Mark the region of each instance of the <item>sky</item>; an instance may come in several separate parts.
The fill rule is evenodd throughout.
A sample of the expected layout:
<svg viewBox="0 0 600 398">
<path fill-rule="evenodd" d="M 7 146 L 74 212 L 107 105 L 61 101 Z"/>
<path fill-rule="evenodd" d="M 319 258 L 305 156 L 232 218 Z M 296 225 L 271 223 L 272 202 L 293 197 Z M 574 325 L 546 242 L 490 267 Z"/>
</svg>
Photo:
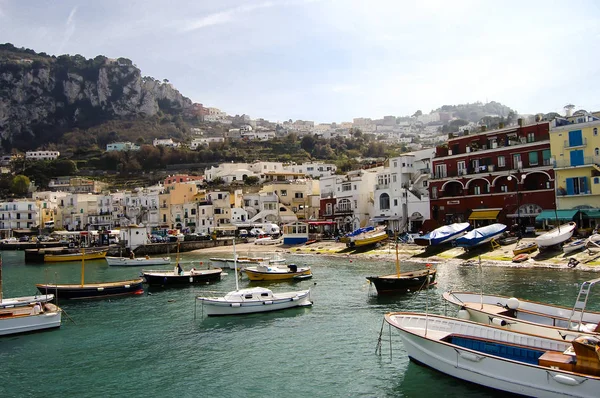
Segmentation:
<svg viewBox="0 0 600 398">
<path fill-rule="evenodd" d="M 385 115 L 410 116 L 418 109 L 426 113 L 446 104 L 498 101 L 524 114 L 556 112 L 564 114 L 563 106 L 571 102 L 578 109 L 600 111 L 600 98 L 597 85 L 600 80 L 600 1 L 568 1 L 392 0 L 168 0 L 82 1 L 72 0 L 0 0 L 0 41 L 54 55 L 77 54 L 90 58 L 100 55 L 129 58 L 141 69 L 142 75 L 168 80 L 185 96 L 196 102 L 221 109 L 231 115 L 244 114 L 273 121 L 301 119 L 324 123 L 350 121 L 357 117 L 381 118 Z"/>
</svg>

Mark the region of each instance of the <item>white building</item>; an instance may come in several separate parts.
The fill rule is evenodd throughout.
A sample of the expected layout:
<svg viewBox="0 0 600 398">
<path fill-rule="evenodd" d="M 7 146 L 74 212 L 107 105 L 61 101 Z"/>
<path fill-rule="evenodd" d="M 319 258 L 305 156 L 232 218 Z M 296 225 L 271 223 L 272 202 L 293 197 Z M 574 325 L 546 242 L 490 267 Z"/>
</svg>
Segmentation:
<svg viewBox="0 0 600 398">
<path fill-rule="evenodd" d="M 309 162 L 298 165 L 294 164 L 284 166 L 284 170 L 294 173 L 302 173 L 313 178 L 319 178 L 332 175 L 336 172 L 337 168 L 335 164 L 315 162 Z"/>
<path fill-rule="evenodd" d="M 153 142 L 153 146 L 160 146 L 171 147 L 175 148 L 180 146 L 180 144 L 175 142 L 170 138 L 168 139 L 154 139 Z"/>
<path fill-rule="evenodd" d="M 33 200 L 18 200 L 10 202 L 0 202 L 0 230 L 31 229 L 40 225 L 40 214 L 37 202 Z"/>
<path fill-rule="evenodd" d="M 220 143 L 225 141 L 224 137 L 208 137 L 204 138 L 193 138 L 190 144 L 190 149 L 196 150 L 200 147 L 205 147 L 210 145 L 210 143 Z"/>
<path fill-rule="evenodd" d="M 60 156 L 60 152 L 56 151 L 27 151 L 26 154 L 26 159 L 35 160 L 52 160 L 56 159 Z"/>
</svg>

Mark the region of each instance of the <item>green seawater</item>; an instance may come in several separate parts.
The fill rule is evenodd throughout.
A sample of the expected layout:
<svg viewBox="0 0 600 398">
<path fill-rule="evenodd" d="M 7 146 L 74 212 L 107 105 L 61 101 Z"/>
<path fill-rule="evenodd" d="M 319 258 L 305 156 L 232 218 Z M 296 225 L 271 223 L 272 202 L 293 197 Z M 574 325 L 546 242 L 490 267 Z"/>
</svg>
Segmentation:
<svg viewBox="0 0 600 398">
<path fill-rule="evenodd" d="M 274 292 L 312 288 L 313 307 L 234 317 L 201 317 L 201 304 L 195 305 L 197 295 L 210 291 L 224 293 L 236 288 L 233 269 L 219 282 L 208 285 L 153 291 L 144 295 L 117 299 L 58 303 L 66 312 L 61 329 L 37 333 L 0 338 L 0 397 L 378 397 L 456 397 L 507 396 L 450 377 L 408 361 L 398 334 L 383 328 L 382 355 L 376 355 L 375 351 L 385 312 L 391 311 L 416 311 L 455 315 L 457 309 L 446 305 L 440 294 L 447 290 L 480 291 L 569 306 L 573 305 L 581 282 L 598 276 L 578 269 L 535 269 L 437 264 L 437 285 L 425 292 L 393 297 L 378 297 L 364 277 L 394 272 L 394 262 L 375 259 L 288 255 L 288 262 L 312 266 L 314 277 L 309 280 L 267 284 Z M 5 297 L 35 294 L 35 282 L 80 282 L 81 264 L 77 262 L 48 265 L 25 264 L 23 251 L 4 251 L 3 256 L 3 288 Z M 86 282 L 128 279 L 139 275 L 140 267 L 110 267 L 103 260 L 85 262 Z M 207 266 L 210 252 L 181 254 L 184 268 Z M 402 264 L 403 271 L 422 268 L 422 264 Z M 265 285 L 241 279 L 240 287 Z M 592 299 L 588 308 L 598 310 L 598 304 Z"/>
</svg>

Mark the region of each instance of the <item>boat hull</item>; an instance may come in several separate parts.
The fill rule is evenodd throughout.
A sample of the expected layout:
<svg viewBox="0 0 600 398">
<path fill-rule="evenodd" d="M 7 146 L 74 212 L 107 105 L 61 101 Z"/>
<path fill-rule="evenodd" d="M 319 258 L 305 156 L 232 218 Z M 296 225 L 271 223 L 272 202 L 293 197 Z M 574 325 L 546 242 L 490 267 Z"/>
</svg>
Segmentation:
<svg viewBox="0 0 600 398">
<path fill-rule="evenodd" d="M 221 279 L 222 269 L 218 268 L 207 270 L 198 270 L 192 273 L 188 270 L 181 275 L 176 274 L 172 271 L 142 272 L 142 276 L 144 277 L 146 283 L 151 286 L 160 286 L 164 287 L 175 286 L 185 286 L 193 284 L 212 282 L 218 281 Z"/>
<path fill-rule="evenodd" d="M 102 251 L 98 252 L 85 253 L 83 256 L 81 253 L 71 254 L 44 254 L 44 262 L 57 262 L 76 261 L 89 260 L 102 259 L 106 257 L 107 251 Z"/>
<path fill-rule="evenodd" d="M 59 299 L 90 299 L 143 294 L 143 281 L 141 278 L 133 280 L 113 282 L 86 284 L 81 285 L 77 284 L 37 284 L 36 287 L 42 293 L 54 294 Z"/>
<path fill-rule="evenodd" d="M 580 250 L 584 249 L 586 245 L 586 239 L 579 239 L 570 243 L 563 245 L 563 252 L 566 254 L 574 252 Z"/>
<path fill-rule="evenodd" d="M 535 241 L 540 249 L 547 248 L 556 245 L 558 245 L 570 239 L 572 236 L 576 227 L 576 223 L 572 222 L 569 222 L 551 230 L 544 234 L 537 237 Z"/>
<path fill-rule="evenodd" d="M 529 242 L 531 243 L 523 244 L 518 244 L 513 251 L 513 254 L 516 255 L 527 253 L 531 253 L 537 250 L 538 248 L 537 244 L 534 242 Z"/>
<path fill-rule="evenodd" d="M 445 292 L 442 298 L 468 312 L 468 320 L 488 325 L 494 325 L 509 329 L 513 331 L 531 334 L 548 338 L 572 340 L 583 332 L 575 330 L 569 330 L 569 318 L 573 309 L 519 299 L 517 311 L 509 310 L 509 302 L 512 298 L 503 296 L 483 295 L 473 293 L 451 292 Z M 586 325 L 597 325 L 600 321 L 600 312 L 585 311 L 582 322 Z M 585 333 L 592 333 L 589 329 Z"/>
<path fill-rule="evenodd" d="M 420 270 L 418 271 L 401 273 L 400 278 L 395 274 L 383 276 L 378 276 L 366 277 L 370 282 L 374 284 L 378 294 L 390 294 L 405 293 L 410 291 L 414 291 L 434 283 L 436 275 L 436 270 Z"/>
<path fill-rule="evenodd" d="M 0 309 L 0 336 L 28 333 L 50 329 L 59 328 L 61 325 L 62 310 L 53 304 L 45 303 L 44 305 L 45 311 L 37 314 L 32 314 L 31 311 L 32 306 L 24 306 L 7 309 Z"/>
<path fill-rule="evenodd" d="M 374 231 L 363 234 L 365 235 L 360 235 L 351 239 L 347 246 L 354 247 L 362 247 L 372 245 L 383 241 L 389 238 L 388 234 L 384 231 Z"/>
<path fill-rule="evenodd" d="M 465 248 L 466 249 L 471 249 L 473 248 L 489 242 L 494 239 L 502 235 L 506 229 L 506 225 L 502 224 L 492 224 L 492 225 L 475 229 L 464 235 L 455 240 L 456 246 Z"/>
<path fill-rule="evenodd" d="M 204 315 L 213 316 L 239 315 L 256 313 L 269 312 L 299 307 L 311 306 L 310 295 L 309 290 L 296 293 L 273 295 L 275 297 L 262 301 L 252 301 L 248 302 L 240 301 L 226 301 L 216 298 L 210 298 L 198 297 L 197 299 L 202 302 L 202 311 Z"/>
<path fill-rule="evenodd" d="M 303 277 L 313 276 L 310 268 L 298 268 L 297 272 L 293 272 L 289 269 L 277 268 L 273 268 L 269 267 L 269 269 L 279 269 L 282 271 L 261 271 L 256 267 L 246 267 L 243 271 L 250 281 L 276 281 L 281 280 L 299 279 Z"/>
<path fill-rule="evenodd" d="M 170 257 L 154 258 L 136 258 L 132 259 L 123 257 L 109 257 L 105 257 L 105 258 L 109 266 L 141 266 L 164 265 L 169 265 L 171 260 Z"/>
<path fill-rule="evenodd" d="M 463 341 L 481 341 L 483 347 L 507 347 L 516 351 L 520 349 L 517 342 L 523 342 L 526 350 L 538 355 L 546 351 L 553 351 L 561 353 L 571 345 L 562 341 L 537 338 L 522 334 L 503 331 L 483 325 L 440 317 L 417 314 L 413 317 L 409 314 L 386 314 L 386 321 L 398 330 L 407 354 L 411 360 L 453 377 L 494 389 L 527 396 L 560 397 L 568 396 L 589 397 L 597 397 L 600 386 L 600 378 L 556 369 L 531 363 L 526 363 L 501 357 L 481 349 L 472 349 L 456 343 L 454 339 L 449 342 L 441 340 L 441 336 L 451 334 L 462 334 L 467 337 Z M 396 320 L 403 315 L 412 325 L 404 324 L 399 327 Z M 537 340 L 536 344 L 547 348 L 529 347 L 528 340 Z M 466 325 L 462 328 L 450 326 L 457 323 Z M 504 341 L 514 341 L 513 345 Z M 475 333 L 482 337 L 474 338 Z M 440 318 L 444 321 L 437 322 Z"/>
</svg>

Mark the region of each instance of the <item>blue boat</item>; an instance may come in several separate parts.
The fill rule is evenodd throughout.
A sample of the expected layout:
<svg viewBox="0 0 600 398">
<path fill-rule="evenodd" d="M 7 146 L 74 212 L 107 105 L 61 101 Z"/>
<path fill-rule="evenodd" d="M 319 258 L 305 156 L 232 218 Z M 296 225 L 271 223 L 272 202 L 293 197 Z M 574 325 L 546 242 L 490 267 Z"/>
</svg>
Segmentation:
<svg viewBox="0 0 600 398">
<path fill-rule="evenodd" d="M 450 242 L 459 237 L 471 227 L 470 223 L 455 223 L 443 226 L 434 230 L 427 234 L 414 238 L 414 243 L 421 246 L 435 246 Z"/>
<path fill-rule="evenodd" d="M 493 239 L 498 237 L 503 234 L 507 227 L 506 225 L 500 223 L 496 223 L 490 225 L 474 229 L 462 236 L 455 240 L 456 246 L 460 247 L 464 247 L 466 249 L 470 249 L 485 243 L 489 242 Z"/>
</svg>

